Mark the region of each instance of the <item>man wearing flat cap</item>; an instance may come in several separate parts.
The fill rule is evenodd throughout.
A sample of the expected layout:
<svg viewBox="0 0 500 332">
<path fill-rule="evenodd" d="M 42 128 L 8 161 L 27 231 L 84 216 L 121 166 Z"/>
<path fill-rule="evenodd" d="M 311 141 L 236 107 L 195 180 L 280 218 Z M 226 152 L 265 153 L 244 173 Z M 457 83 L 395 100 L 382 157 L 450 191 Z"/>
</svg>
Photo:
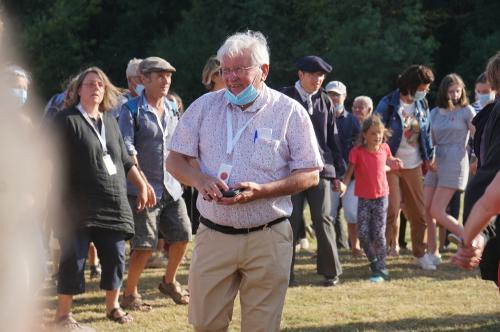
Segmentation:
<svg viewBox="0 0 500 332">
<path fill-rule="evenodd" d="M 320 181 L 318 185 L 292 196 L 293 210 L 291 221 L 295 243 L 297 242 L 298 234 L 303 218 L 304 203 L 306 198 L 310 208 L 311 217 L 316 235 L 318 248 L 317 259 L 317 273 L 324 276 L 324 286 L 333 286 L 337 284 L 342 270 L 337 250 L 336 237 L 331 213 L 331 186 L 336 190 L 340 189 L 339 177 L 343 175 L 345 168 L 342 159 L 335 119 L 334 107 L 328 95 L 321 86 L 327 73 L 331 72 L 332 68 L 328 63 L 318 56 L 307 56 L 297 61 L 299 79 L 294 86 L 287 87 L 282 90 L 283 93 L 296 100 L 306 109 L 311 119 L 325 165 L 320 175 Z M 294 278 L 295 245 L 291 267 L 290 286 L 298 285 Z"/>
<path fill-rule="evenodd" d="M 119 119 L 119 124 L 127 150 L 149 183 L 148 194 L 155 197 L 157 204 L 152 208 L 146 208 L 140 212 L 134 211 L 135 235 L 131 242 L 131 252 L 127 282 L 121 302 L 122 307 L 131 310 L 150 311 L 152 306 L 142 301 L 138 288 L 139 278 L 150 256 L 157 245 L 159 230 L 165 240 L 170 244 L 168 252 L 169 256 L 165 274 L 159 286 L 160 291 L 171 298 L 178 304 L 188 304 L 189 296 L 175 279 L 176 273 L 191 238 L 191 228 L 185 203 L 182 197 L 183 190 L 180 184 L 165 168 L 165 161 L 168 154 L 168 145 L 178 122 L 178 111 L 174 103 L 166 99 L 170 86 L 175 68 L 165 60 L 158 57 L 148 57 L 140 63 L 138 69 L 144 89 L 137 97 L 130 100 L 122 106 Z M 135 201 L 136 190 L 128 184 L 128 193 L 131 204 Z"/>
</svg>

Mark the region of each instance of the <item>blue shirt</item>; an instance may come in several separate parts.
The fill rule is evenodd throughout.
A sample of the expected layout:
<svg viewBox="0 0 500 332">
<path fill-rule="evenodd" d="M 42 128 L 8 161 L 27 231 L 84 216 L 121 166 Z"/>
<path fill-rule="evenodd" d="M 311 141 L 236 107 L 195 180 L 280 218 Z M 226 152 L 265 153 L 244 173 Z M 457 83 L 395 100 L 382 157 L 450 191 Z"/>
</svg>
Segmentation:
<svg viewBox="0 0 500 332">
<path fill-rule="evenodd" d="M 345 108 L 342 113 L 336 119 L 338 128 L 339 138 L 343 160 L 348 164 L 348 155 L 359 135 L 361 130 L 361 127 L 358 120 L 349 112 Z"/>
<path fill-rule="evenodd" d="M 135 116 L 130 111 L 126 103 L 122 105 L 119 118 L 119 126 L 122 133 L 125 145 L 127 150 L 130 155 L 136 155 L 138 160 L 139 166 L 152 186 L 158 198 L 162 197 L 165 188 L 175 201 L 182 196 L 182 188 L 179 182 L 169 173 L 165 170 L 165 161 L 168 154 L 167 148 L 178 122 L 177 111 L 176 106 L 165 98 L 165 112 L 162 120 L 159 118 L 154 108 L 149 105 L 144 93 L 134 99 L 138 106 L 137 112 Z M 137 189 L 128 182 L 128 194 L 133 196 L 137 195 Z"/>
</svg>

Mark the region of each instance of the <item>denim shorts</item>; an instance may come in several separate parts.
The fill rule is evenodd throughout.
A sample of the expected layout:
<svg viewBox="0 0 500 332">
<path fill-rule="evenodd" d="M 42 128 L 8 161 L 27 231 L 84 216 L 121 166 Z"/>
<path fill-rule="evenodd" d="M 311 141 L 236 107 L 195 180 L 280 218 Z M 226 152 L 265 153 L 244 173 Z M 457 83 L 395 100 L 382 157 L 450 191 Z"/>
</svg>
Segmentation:
<svg viewBox="0 0 500 332">
<path fill-rule="evenodd" d="M 182 197 L 175 201 L 172 197 L 165 191 L 162 197 L 153 208 L 146 208 L 137 214 L 135 206 L 136 196 L 129 196 L 129 202 L 133 210 L 135 229 L 135 234 L 131 241 L 131 248 L 137 250 L 151 250 L 155 249 L 158 241 L 158 233 L 159 231 L 167 243 L 188 242 L 192 240 L 191 229 L 191 224 L 187 212 L 186 205 Z"/>
</svg>

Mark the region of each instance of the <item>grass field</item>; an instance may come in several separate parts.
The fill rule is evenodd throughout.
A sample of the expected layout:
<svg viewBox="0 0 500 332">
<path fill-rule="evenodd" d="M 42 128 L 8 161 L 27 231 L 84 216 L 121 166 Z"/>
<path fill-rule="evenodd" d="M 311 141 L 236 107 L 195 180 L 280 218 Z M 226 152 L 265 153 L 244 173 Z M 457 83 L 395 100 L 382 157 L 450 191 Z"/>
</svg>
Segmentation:
<svg viewBox="0 0 500 332">
<path fill-rule="evenodd" d="M 435 271 L 424 271 L 416 267 L 409 252 L 388 261 L 392 281 L 380 284 L 374 284 L 367 281 L 369 274 L 366 260 L 352 258 L 347 250 L 340 251 L 344 270 L 339 286 L 325 288 L 320 286 L 321 277 L 315 274 L 315 262 L 310 251 L 300 251 L 296 267 L 296 275 L 301 287 L 288 289 L 282 324 L 283 331 L 500 331 L 500 318 L 499 295 L 494 284 L 480 279 L 477 272 L 468 272 L 457 269 L 448 262 L 453 252 L 443 254 L 445 262 Z M 98 288 L 98 282 L 94 281 L 87 284 L 87 293 L 76 298 L 74 309 L 75 317 L 83 323 L 88 324 L 100 331 L 188 331 L 192 329 L 187 321 L 187 307 L 175 305 L 172 300 L 164 298 L 156 288 L 162 274 L 162 269 L 147 269 L 140 284 L 144 299 L 155 306 L 151 313 L 131 312 L 136 321 L 126 326 L 120 326 L 105 319 L 104 312 L 104 294 Z M 45 300 L 46 307 L 44 315 L 48 319 L 52 317 L 56 301 L 53 288 L 47 284 Z M 236 304 L 230 331 L 239 331 L 239 308 Z M 184 263 L 178 279 L 183 284 L 187 284 L 187 273 L 188 265 Z"/>
</svg>

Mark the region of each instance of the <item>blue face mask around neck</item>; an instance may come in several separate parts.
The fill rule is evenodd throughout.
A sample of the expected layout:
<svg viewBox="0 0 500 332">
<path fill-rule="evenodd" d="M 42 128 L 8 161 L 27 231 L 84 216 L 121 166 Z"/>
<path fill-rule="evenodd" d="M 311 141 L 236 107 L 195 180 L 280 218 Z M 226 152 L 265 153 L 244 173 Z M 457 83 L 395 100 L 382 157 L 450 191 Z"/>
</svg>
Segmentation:
<svg viewBox="0 0 500 332">
<path fill-rule="evenodd" d="M 224 97 L 231 103 L 240 106 L 246 105 L 252 102 L 258 97 L 259 93 L 260 92 L 254 88 L 253 84 L 254 82 L 257 77 L 256 75 L 254 79 L 243 91 L 242 91 L 237 95 L 235 95 L 228 90 L 227 88 L 224 95 Z"/>
</svg>

